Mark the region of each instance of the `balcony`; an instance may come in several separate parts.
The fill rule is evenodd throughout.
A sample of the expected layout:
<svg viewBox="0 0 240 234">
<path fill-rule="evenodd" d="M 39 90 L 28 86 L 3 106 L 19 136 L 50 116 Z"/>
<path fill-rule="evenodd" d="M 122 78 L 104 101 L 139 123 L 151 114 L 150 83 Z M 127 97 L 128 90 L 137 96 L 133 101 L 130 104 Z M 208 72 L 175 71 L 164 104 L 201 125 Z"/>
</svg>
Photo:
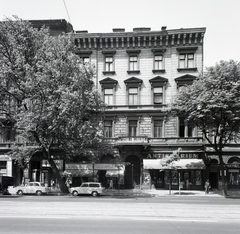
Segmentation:
<svg viewBox="0 0 240 234">
<path fill-rule="evenodd" d="M 156 145 L 175 145 L 177 146 L 184 145 L 182 146 L 186 145 L 197 146 L 205 144 L 202 137 L 186 137 L 182 138 L 176 137 L 169 137 L 167 138 L 149 138 L 149 145 L 153 146 Z"/>
<path fill-rule="evenodd" d="M 148 137 L 146 136 L 119 136 L 118 139 L 117 144 L 120 145 L 148 145 Z"/>
<path fill-rule="evenodd" d="M 205 143 L 204 142 L 202 137 L 195 137 L 181 138 L 177 137 L 161 138 L 150 138 L 147 136 L 137 136 L 133 137 L 127 136 L 117 136 L 119 137 L 105 139 L 108 144 L 121 145 L 134 145 L 153 146 L 158 146 L 160 145 L 165 146 L 169 145 L 176 146 L 182 146 L 186 145 L 191 146 L 201 146 Z"/>
</svg>

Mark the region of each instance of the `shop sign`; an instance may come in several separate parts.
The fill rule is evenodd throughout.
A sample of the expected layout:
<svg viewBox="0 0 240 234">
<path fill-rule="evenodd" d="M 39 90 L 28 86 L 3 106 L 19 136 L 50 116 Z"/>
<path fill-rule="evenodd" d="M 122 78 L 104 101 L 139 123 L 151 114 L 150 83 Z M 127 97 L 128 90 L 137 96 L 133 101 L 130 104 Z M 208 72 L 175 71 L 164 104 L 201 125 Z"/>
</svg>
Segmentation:
<svg viewBox="0 0 240 234">
<path fill-rule="evenodd" d="M 58 170 L 63 170 L 63 160 L 54 160 L 55 163 Z M 51 166 L 48 160 L 42 160 L 42 168 L 47 168 L 51 167 Z"/>
<path fill-rule="evenodd" d="M 199 154 L 197 153 L 180 153 L 180 159 L 197 159 L 199 158 Z M 149 153 L 147 156 L 148 159 L 161 159 L 165 157 L 169 156 L 172 154 L 156 153 Z"/>
<path fill-rule="evenodd" d="M 238 163 L 235 163 L 231 164 L 225 164 L 223 165 L 225 169 L 226 168 L 240 168 L 240 164 Z M 220 164 L 211 164 L 210 167 L 218 167 L 216 168 L 220 167 Z"/>
<path fill-rule="evenodd" d="M 98 164 L 66 164 L 65 166 L 66 170 L 70 170 L 70 169 L 74 170 L 79 169 L 77 170 L 86 169 L 92 169 L 94 165 L 94 169 L 99 170 L 118 170 L 119 167 L 120 170 L 125 168 L 124 164 L 106 164 L 108 163 L 104 164 L 100 163 Z"/>
</svg>

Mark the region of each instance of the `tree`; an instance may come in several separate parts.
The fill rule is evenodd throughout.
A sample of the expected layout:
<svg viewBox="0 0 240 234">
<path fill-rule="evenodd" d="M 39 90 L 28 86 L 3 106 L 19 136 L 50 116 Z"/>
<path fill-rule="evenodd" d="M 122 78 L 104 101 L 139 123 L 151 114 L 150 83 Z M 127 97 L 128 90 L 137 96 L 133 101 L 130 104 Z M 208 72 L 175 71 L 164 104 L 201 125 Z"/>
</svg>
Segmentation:
<svg viewBox="0 0 240 234">
<path fill-rule="evenodd" d="M 20 146 L 15 143 L 10 153 L 16 158 L 20 165 L 24 165 L 31 160 L 33 152 L 42 152 L 43 158 L 48 160 L 51 166 L 52 171 L 59 184 L 62 191 L 67 193 L 67 189 L 59 172 L 54 161 L 53 151 L 59 149 L 66 153 L 65 157 L 73 157 L 85 154 L 87 148 L 91 148 L 97 152 L 102 148 L 103 144 L 102 126 L 99 120 L 104 107 L 94 86 L 93 78 L 95 73 L 93 68 L 88 64 L 83 64 L 79 57 L 74 53 L 75 50 L 73 36 L 64 34 L 57 37 L 50 37 L 47 29 L 43 28 L 39 30 L 33 28 L 30 23 L 17 18 L 14 20 L 8 19 L 0 24 L 0 62 L 1 94 L 9 100 L 11 104 L 11 108 L 6 108 L 5 101 L 3 103 L 3 110 L 15 124 L 18 135 L 24 140 L 25 144 Z M 96 154 L 88 154 L 92 157 L 96 157 Z"/>
<path fill-rule="evenodd" d="M 209 146 L 215 151 L 219 158 L 221 172 L 223 176 L 224 174 L 223 148 L 230 142 L 238 141 L 240 129 L 240 63 L 232 60 L 228 61 L 221 61 L 214 66 L 206 68 L 206 71 L 195 80 L 191 86 L 187 86 L 183 89 L 182 89 L 174 100 L 171 107 L 171 113 L 176 116 L 185 116 L 188 121 L 192 121 L 202 132 Z M 224 178 L 222 175 L 222 185 L 223 195 L 227 195 Z"/>
</svg>

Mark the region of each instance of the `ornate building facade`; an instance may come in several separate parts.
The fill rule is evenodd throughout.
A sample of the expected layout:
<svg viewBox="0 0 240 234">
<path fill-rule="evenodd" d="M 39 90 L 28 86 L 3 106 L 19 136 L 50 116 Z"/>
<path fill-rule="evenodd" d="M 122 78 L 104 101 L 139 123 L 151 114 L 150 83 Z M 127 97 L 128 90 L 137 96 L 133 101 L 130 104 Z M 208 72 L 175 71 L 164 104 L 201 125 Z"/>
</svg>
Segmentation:
<svg viewBox="0 0 240 234">
<path fill-rule="evenodd" d="M 118 151 L 125 166 L 124 178 L 121 185 L 125 188 L 130 188 L 134 186 L 145 187 L 167 188 L 170 182 L 176 189 L 181 181 L 185 188 L 202 189 L 205 178 L 205 165 L 203 161 L 204 147 L 202 135 L 195 126 L 181 118 L 168 117 L 168 108 L 172 100 L 182 86 L 189 84 L 203 71 L 203 42 L 206 28 L 175 29 L 170 31 L 163 27 L 158 31 L 153 31 L 149 28 L 134 28 L 132 32 L 126 32 L 121 28 L 115 29 L 109 33 L 89 33 L 85 31 L 75 31 L 75 41 L 77 48 L 77 53 L 84 61 L 96 65 L 96 85 L 107 107 L 103 121 L 104 125 L 104 133 L 108 144 L 112 145 Z M 162 166 L 161 160 L 179 148 L 181 149 L 179 165 L 168 168 Z"/>
</svg>

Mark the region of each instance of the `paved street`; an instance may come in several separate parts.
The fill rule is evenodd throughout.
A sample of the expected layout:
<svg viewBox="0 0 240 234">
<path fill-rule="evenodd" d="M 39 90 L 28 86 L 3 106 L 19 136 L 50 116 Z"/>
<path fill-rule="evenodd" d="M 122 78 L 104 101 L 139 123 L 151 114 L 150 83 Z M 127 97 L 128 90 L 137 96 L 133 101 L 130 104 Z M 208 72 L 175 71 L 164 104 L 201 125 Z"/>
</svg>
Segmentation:
<svg viewBox="0 0 240 234">
<path fill-rule="evenodd" d="M 238 199 L 226 199 L 220 196 L 173 196 L 160 196 L 156 197 L 146 196 L 124 196 L 120 197 L 104 196 L 95 198 L 87 196 L 82 196 L 74 197 L 67 195 L 65 196 L 24 196 L 20 197 L 16 196 L 0 198 L 0 206 L 1 210 L 0 217 L 1 233 L 95 233 L 147 233 L 151 231 L 165 233 L 206 233 L 206 231 L 213 233 L 238 233 L 240 226 L 239 222 L 240 218 L 240 204 Z"/>
</svg>

